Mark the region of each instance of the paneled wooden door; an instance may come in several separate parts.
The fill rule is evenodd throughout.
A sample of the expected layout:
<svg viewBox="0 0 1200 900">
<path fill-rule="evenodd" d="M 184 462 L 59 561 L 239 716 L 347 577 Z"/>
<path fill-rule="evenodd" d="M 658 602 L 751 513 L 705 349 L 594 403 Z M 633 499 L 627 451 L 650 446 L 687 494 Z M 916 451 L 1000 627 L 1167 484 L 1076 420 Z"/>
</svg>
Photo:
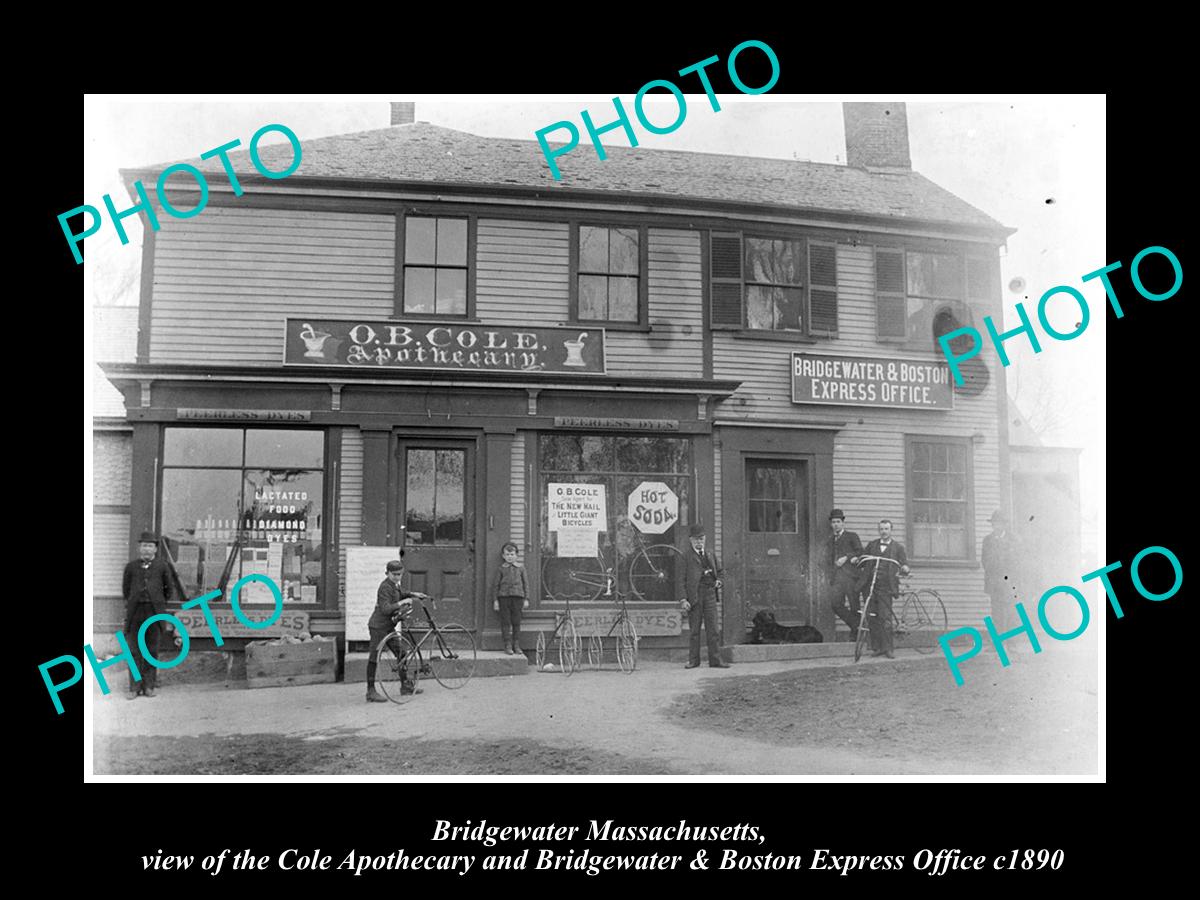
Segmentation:
<svg viewBox="0 0 1200 900">
<path fill-rule="evenodd" d="M 420 440 L 400 438 L 397 447 L 399 501 L 397 505 L 399 532 L 404 535 L 406 588 L 427 593 L 437 599 L 437 607 L 431 610 L 439 623 L 457 622 L 472 630 L 476 628 L 475 591 L 475 512 L 473 506 L 475 478 L 475 442 L 444 440 Z"/>
<path fill-rule="evenodd" d="M 811 596 L 809 572 L 809 509 L 808 470 L 806 461 L 782 459 L 746 459 L 745 464 L 745 512 L 743 537 L 746 559 L 743 611 L 746 621 L 750 621 L 757 609 L 772 610 L 780 622 L 786 624 L 811 624 L 815 617 Z"/>
</svg>

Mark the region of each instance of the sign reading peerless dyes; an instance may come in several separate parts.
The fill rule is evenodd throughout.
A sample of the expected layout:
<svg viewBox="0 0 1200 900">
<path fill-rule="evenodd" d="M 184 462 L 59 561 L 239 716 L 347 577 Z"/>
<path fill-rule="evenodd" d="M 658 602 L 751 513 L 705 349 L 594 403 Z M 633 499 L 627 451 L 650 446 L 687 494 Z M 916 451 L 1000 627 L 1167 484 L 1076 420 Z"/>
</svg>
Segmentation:
<svg viewBox="0 0 1200 900">
<path fill-rule="evenodd" d="M 567 374 L 605 374 L 605 336 L 603 328 L 526 327 L 522 328 L 456 323 L 302 319 L 286 319 L 284 365 L 327 366 L 350 368 L 423 370 L 434 369 L 473 372 L 547 372 Z"/>
<path fill-rule="evenodd" d="M 953 408 L 953 394 L 948 366 L 942 363 L 875 357 L 858 357 L 800 352 L 792 352 L 792 399 L 794 403 L 948 410 Z"/>
</svg>

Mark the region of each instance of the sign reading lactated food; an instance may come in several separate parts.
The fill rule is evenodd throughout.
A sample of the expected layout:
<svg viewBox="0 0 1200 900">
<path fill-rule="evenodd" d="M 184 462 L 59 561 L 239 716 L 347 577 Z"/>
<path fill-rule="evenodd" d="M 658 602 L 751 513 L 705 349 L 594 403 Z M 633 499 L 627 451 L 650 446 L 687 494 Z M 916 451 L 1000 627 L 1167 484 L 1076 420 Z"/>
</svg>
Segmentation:
<svg viewBox="0 0 1200 900">
<path fill-rule="evenodd" d="M 953 408 L 953 395 L 948 366 L 940 363 L 892 358 L 864 357 L 795 352 L 792 356 L 792 402 L 796 403 L 949 410 Z"/>
<path fill-rule="evenodd" d="M 605 374 L 605 336 L 603 328 L 513 327 L 455 323 L 298 319 L 286 319 L 284 365 L 349 367 L 354 368 L 427 370 L 432 369 L 477 372 L 548 372 L 596 375 Z"/>
</svg>

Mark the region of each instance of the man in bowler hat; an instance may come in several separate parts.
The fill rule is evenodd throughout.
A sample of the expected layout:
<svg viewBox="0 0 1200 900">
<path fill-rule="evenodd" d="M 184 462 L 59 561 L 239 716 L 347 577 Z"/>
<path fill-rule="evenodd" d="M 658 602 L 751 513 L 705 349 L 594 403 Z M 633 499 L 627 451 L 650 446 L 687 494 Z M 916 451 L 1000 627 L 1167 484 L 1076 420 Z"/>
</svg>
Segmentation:
<svg viewBox="0 0 1200 900">
<path fill-rule="evenodd" d="M 158 555 L 158 536 L 148 531 L 139 535 L 138 558 L 127 563 L 123 575 L 123 595 L 125 602 L 124 634 L 130 649 L 134 665 L 141 676 L 140 684 L 134 677 L 131 669 L 128 699 L 134 699 L 141 694 L 149 698 L 155 697 L 157 669 L 146 660 L 142 653 L 138 634 L 146 620 L 155 615 L 165 613 L 168 605 L 174 598 L 172 581 L 167 565 Z M 147 652 L 157 659 L 160 635 L 164 624 L 156 621 L 146 628 L 144 639 Z"/>
<path fill-rule="evenodd" d="M 859 596 L 861 590 L 860 573 L 857 566 L 858 558 L 864 551 L 858 534 L 845 528 L 845 513 L 840 509 L 833 509 L 829 517 L 832 533 L 826 543 L 822 557 L 822 562 L 826 578 L 826 601 L 835 613 L 849 628 L 852 640 L 856 635 L 860 617 Z"/>
<path fill-rule="evenodd" d="M 689 660 L 685 668 L 694 668 L 700 665 L 700 630 L 702 623 L 706 633 L 709 667 L 728 668 L 730 666 L 720 658 L 717 624 L 717 590 L 721 585 L 720 572 L 713 557 L 705 551 L 705 531 L 702 525 L 694 524 L 689 530 L 691 552 L 686 554 L 686 565 L 684 585 L 685 595 L 681 602 L 681 607 L 689 616 L 690 639 Z"/>
<path fill-rule="evenodd" d="M 370 642 L 366 678 L 367 683 L 366 702 L 388 702 L 387 698 L 377 692 L 375 686 L 379 648 L 381 642 L 394 628 L 395 618 L 406 606 L 411 607 L 411 598 L 428 599 L 426 594 L 401 590 L 400 585 L 404 572 L 404 564 L 399 560 L 391 560 L 386 565 L 386 576 L 377 589 L 377 604 L 368 621 L 369 638 Z M 413 687 L 406 670 L 401 670 L 401 694 L 423 693 L 422 689 Z M 401 548 L 400 555 L 405 555 Z"/>
</svg>

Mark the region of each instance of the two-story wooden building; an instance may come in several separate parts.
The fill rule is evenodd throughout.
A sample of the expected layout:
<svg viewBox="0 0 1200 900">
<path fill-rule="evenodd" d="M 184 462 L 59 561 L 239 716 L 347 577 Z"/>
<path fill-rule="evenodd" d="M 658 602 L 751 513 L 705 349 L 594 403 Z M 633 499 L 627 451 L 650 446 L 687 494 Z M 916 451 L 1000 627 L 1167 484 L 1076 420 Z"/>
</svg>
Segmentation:
<svg viewBox="0 0 1200 900">
<path fill-rule="evenodd" d="M 1004 372 L 979 364 L 965 390 L 952 387 L 933 336 L 999 311 L 998 249 L 1010 230 L 910 169 L 904 104 L 846 104 L 847 165 L 616 147 L 604 162 L 582 149 L 560 160 L 565 178 L 553 180 L 535 141 L 484 138 L 419 122 L 303 142 L 303 164 L 285 180 L 264 180 L 243 153 L 230 156 L 245 194 L 236 197 L 218 159 L 199 163 L 212 191 L 204 213 L 145 233 L 137 362 L 104 366 L 124 395 L 133 438 L 128 545 L 145 527 L 159 529 L 191 597 L 248 572 L 265 572 L 281 584 L 287 606 L 309 612 L 313 631 L 356 638 L 358 612 L 374 598 L 346 597 L 348 548 L 404 544 L 414 584 L 444 598 L 439 613 L 475 629 L 483 647 L 499 647 L 498 623 L 486 593 L 505 541 L 518 543 L 536 595 L 525 623 L 525 646 L 569 595 L 578 614 L 612 609 L 587 573 L 612 565 L 646 636 L 643 651 L 683 646 L 675 573 L 645 579 L 634 563 L 666 559 L 658 545 L 687 546 L 687 525 L 703 522 L 726 569 L 724 642 L 739 643 L 756 608 L 772 608 L 782 622 L 813 623 L 831 639 L 835 617 L 820 599 L 819 553 L 832 506 L 867 540 L 886 516 L 909 552 L 918 582 L 943 594 L 953 623 L 976 621 L 988 610 L 977 549 L 1007 481 Z M 292 150 L 285 144 L 261 149 L 267 168 L 286 170 Z M 115 602 L 97 603 L 97 632 L 120 625 Z M 151 183 L 162 167 L 123 173 Z"/>
</svg>

